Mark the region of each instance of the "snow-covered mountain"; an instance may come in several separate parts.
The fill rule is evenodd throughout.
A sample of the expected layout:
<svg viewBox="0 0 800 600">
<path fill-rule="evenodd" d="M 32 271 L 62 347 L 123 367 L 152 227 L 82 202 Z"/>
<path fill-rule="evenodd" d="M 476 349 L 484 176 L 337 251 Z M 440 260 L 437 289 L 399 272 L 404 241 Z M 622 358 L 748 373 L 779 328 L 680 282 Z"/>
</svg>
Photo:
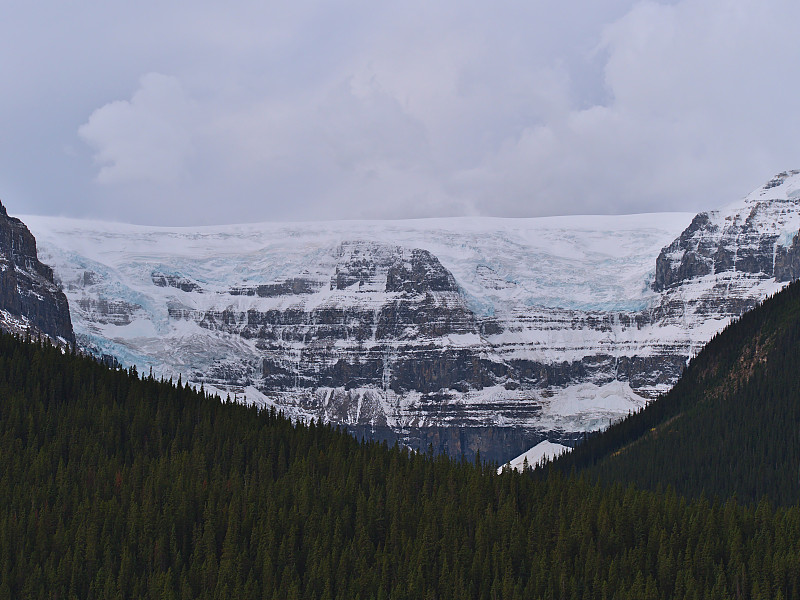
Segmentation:
<svg viewBox="0 0 800 600">
<path fill-rule="evenodd" d="M 543 218 L 535 219 L 440 219 L 381 222 L 274 223 L 200 228 L 158 228 L 29 216 L 24 218 L 39 242 L 40 258 L 52 266 L 68 297 L 79 342 L 130 365 L 212 387 L 239 399 L 276 405 L 294 417 L 323 419 L 382 436 L 396 434 L 458 454 L 481 448 L 484 455 L 504 461 L 547 437 L 562 441 L 625 415 L 673 384 L 690 356 L 731 319 L 797 276 L 800 177 L 794 172 L 783 174 L 735 205 L 714 213 Z"/>
</svg>

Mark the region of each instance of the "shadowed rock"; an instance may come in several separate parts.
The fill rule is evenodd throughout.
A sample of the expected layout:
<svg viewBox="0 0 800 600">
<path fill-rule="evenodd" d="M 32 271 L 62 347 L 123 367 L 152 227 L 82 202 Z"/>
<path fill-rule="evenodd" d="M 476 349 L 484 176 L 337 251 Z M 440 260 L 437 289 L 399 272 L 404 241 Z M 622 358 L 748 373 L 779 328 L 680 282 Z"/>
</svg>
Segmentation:
<svg viewBox="0 0 800 600">
<path fill-rule="evenodd" d="M 29 331 L 35 335 L 44 334 L 56 340 L 60 338 L 70 343 L 75 341 L 67 299 L 55 283 L 52 269 L 38 260 L 35 238 L 21 220 L 8 216 L 5 208 L 0 203 L 0 311 L 0 327 L 18 333 Z"/>
</svg>

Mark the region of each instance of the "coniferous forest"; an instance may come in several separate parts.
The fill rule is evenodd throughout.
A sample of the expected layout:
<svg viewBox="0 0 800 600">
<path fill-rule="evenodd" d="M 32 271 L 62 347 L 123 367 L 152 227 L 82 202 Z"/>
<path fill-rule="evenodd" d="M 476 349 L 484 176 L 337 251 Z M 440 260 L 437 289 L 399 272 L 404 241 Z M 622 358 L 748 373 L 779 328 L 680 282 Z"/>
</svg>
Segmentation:
<svg viewBox="0 0 800 600">
<path fill-rule="evenodd" d="M 767 405 L 776 412 L 764 418 L 774 437 L 797 435 L 793 414 L 781 415 L 797 397 L 788 364 L 771 362 L 795 353 L 800 288 L 795 285 L 720 335 L 693 363 L 675 392 L 605 435 L 591 438 L 566 470 L 495 474 L 495 465 L 459 461 L 358 440 L 330 426 L 292 423 L 276 412 L 222 402 L 186 386 L 139 376 L 134 370 L 110 369 L 86 357 L 35 342 L 0 335 L 0 598 L 162 598 L 435 599 L 785 598 L 800 597 L 800 507 L 791 498 L 793 482 L 782 485 L 780 456 L 771 453 L 731 474 L 745 482 L 740 487 L 720 485 L 687 456 L 664 477 L 633 462 L 614 471 L 603 455 L 634 456 L 645 432 L 656 440 L 673 439 L 677 456 L 695 419 L 709 440 L 692 440 L 699 457 L 716 443 L 762 435 L 763 421 L 752 416 Z M 713 422 L 722 402 L 743 404 Z M 678 485 L 682 468 L 701 486 Z M 627 481 L 638 481 L 654 490 L 639 490 Z"/>
</svg>

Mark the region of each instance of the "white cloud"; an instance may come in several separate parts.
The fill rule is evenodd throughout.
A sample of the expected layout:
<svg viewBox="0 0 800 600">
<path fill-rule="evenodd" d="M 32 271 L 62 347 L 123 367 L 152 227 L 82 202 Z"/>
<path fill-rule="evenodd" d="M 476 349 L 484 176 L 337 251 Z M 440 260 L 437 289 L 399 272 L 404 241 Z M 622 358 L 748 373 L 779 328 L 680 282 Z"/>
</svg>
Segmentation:
<svg viewBox="0 0 800 600">
<path fill-rule="evenodd" d="M 148 182 L 157 184 L 178 182 L 187 176 L 188 162 L 194 152 L 194 139 L 198 123 L 196 106 L 185 94 L 177 78 L 151 72 L 141 78 L 140 86 L 129 101 L 114 101 L 94 111 L 87 122 L 78 129 L 79 135 L 95 149 L 95 161 L 100 166 L 96 179 L 98 183 L 109 185 Z"/>
</svg>

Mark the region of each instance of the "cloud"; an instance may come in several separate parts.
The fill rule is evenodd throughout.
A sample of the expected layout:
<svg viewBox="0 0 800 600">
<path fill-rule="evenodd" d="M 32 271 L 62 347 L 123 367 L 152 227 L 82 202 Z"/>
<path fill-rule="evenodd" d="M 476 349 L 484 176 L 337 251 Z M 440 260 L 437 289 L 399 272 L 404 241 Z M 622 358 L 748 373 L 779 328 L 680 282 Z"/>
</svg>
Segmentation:
<svg viewBox="0 0 800 600">
<path fill-rule="evenodd" d="M 791 30 L 800 12 L 794 2 L 683 1 L 670 5 L 653 2 L 639 2 L 625 16 L 605 28 L 595 52 L 604 57 L 603 70 L 607 100 L 586 108 L 566 104 L 542 123 L 523 126 L 480 165 L 460 173 L 456 179 L 463 193 L 475 192 L 479 209 L 486 212 L 496 209 L 512 214 L 556 212 L 622 212 L 712 208 L 747 193 L 773 173 L 800 163 L 800 153 L 791 141 L 800 135 L 798 113 L 791 105 L 795 85 L 790 76 L 800 43 Z"/>
<path fill-rule="evenodd" d="M 400 6 L 345 1 L 333 11 L 312 0 L 286 11 L 250 6 L 221 11 L 202 1 L 191 11 L 172 9 L 150 42 L 158 50 L 160 70 L 140 78 L 138 90 L 106 100 L 77 131 L 93 151 L 97 192 L 118 218 L 183 223 L 272 219 L 413 217 L 469 214 L 524 216 L 565 213 L 612 213 L 713 208 L 745 194 L 775 172 L 800 165 L 800 119 L 793 102 L 798 90 L 793 74 L 800 41 L 791 28 L 800 16 L 800 6 L 788 0 L 684 0 L 676 2 L 611 0 L 560 7 L 547 2 L 488 5 L 481 3 L 407 3 Z M 190 13 L 182 29 L 175 25 Z M 139 211 L 128 208 L 135 197 Z"/>
<path fill-rule="evenodd" d="M 197 133 L 197 107 L 186 95 L 177 78 L 151 72 L 140 79 L 140 86 L 131 99 L 111 102 L 94 111 L 87 122 L 78 129 L 79 136 L 95 149 L 94 160 L 100 167 L 96 177 L 98 183 L 109 185 L 147 182 L 159 184 L 178 182 L 187 176 L 188 163 L 194 152 L 194 139 Z"/>
</svg>

